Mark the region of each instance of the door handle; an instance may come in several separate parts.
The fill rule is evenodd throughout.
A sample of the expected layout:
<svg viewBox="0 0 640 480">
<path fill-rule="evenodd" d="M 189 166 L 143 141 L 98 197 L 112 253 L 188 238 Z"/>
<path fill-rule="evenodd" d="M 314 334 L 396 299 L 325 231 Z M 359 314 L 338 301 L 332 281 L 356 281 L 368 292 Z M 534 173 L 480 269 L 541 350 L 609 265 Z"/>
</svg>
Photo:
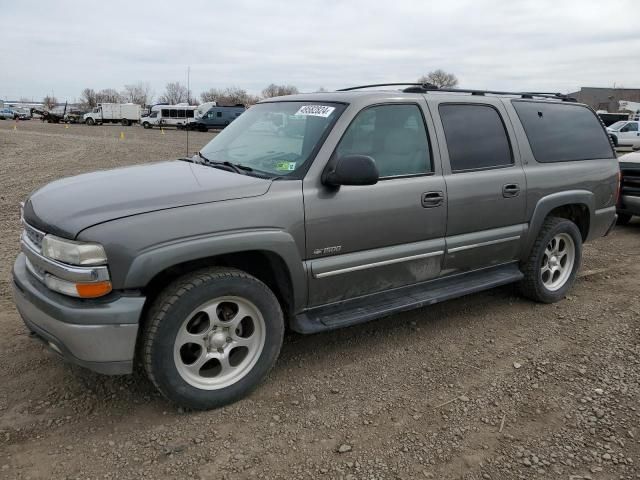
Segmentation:
<svg viewBox="0 0 640 480">
<path fill-rule="evenodd" d="M 516 197 L 518 196 L 520 192 L 520 188 L 518 184 L 504 184 L 502 190 L 503 197 L 508 198 Z"/>
<path fill-rule="evenodd" d="M 426 192 L 422 194 L 421 199 L 421 203 L 424 208 L 430 208 L 437 207 L 442 205 L 444 201 L 444 193 L 441 191 L 434 191 L 430 192 Z"/>
</svg>

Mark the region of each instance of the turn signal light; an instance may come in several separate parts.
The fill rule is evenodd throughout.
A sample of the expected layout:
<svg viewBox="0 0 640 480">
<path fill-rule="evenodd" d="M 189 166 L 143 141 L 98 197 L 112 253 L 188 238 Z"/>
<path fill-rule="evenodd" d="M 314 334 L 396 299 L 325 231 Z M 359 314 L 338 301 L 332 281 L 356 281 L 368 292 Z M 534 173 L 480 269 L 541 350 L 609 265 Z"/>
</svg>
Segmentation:
<svg viewBox="0 0 640 480">
<path fill-rule="evenodd" d="M 79 298 L 94 298 L 103 296 L 111 292 L 112 288 L 111 282 L 107 281 L 101 281 L 103 282 L 87 283 L 79 283 L 75 285 Z"/>
</svg>

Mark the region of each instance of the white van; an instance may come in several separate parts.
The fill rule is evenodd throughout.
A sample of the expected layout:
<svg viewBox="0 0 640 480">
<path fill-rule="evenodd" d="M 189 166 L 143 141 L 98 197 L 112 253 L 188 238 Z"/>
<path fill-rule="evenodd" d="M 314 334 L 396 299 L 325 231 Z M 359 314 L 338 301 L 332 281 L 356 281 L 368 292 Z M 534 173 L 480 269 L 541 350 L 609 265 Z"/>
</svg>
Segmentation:
<svg viewBox="0 0 640 480">
<path fill-rule="evenodd" d="M 149 115 L 142 118 L 141 123 L 144 128 L 152 128 L 156 126 L 164 127 L 169 126 L 175 126 L 179 128 L 185 125 L 193 120 L 195 112 L 198 107 L 184 103 L 185 104 L 169 105 L 155 105 L 152 107 Z"/>
</svg>

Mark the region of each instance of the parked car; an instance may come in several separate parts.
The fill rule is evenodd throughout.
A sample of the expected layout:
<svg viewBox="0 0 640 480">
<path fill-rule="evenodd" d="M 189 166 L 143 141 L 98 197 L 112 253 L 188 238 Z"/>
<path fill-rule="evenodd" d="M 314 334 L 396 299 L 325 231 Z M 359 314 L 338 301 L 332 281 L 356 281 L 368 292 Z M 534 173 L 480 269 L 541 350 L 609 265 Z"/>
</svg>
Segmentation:
<svg viewBox="0 0 640 480">
<path fill-rule="evenodd" d="M 20 120 L 29 120 L 32 118 L 31 114 L 30 109 L 26 108 L 20 108 L 15 110 L 15 112 Z"/>
<path fill-rule="evenodd" d="M 101 373 L 126 374 L 140 361 L 159 392 L 178 404 L 197 409 L 215 408 L 242 398 L 264 379 L 279 355 L 285 329 L 313 333 L 349 326 L 509 283 L 517 283 L 525 297 L 545 304 L 562 300 L 573 285 L 581 262 L 583 243 L 607 235 L 615 223 L 619 165 L 606 133 L 594 111 L 564 96 L 437 89 L 427 85 L 413 85 L 404 90 L 371 91 L 366 89 L 286 96 L 259 103 L 241 115 L 193 157 L 88 174 L 54 182 L 30 194 L 23 208 L 22 250 L 13 267 L 14 300 L 28 329 L 66 359 Z"/>
<path fill-rule="evenodd" d="M 621 176 L 621 193 L 617 209 L 618 217 L 618 223 L 623 225 L 629 223 L 633 216 L 640 216 L 640 152 L 634 152 L 619 157 Z"/>
<path fill-rule="evenodd" d="M 230 106 L 219 106 L 217 105 L 210 108 L 200 117 L 195 119 L 186 126 L 186 128 L 205 132 L 212 128 L 224 128 L 245 112 L 246 108 L 242 105 Z"/>
<path fill-rule="evenodd" d="M 14 110 L 7 108 L 0 110 L 0 119 L 4 120 L 9 119 L 9 120 L 13 120 L 18 118 L 18 114 Z"/>
<path fill-rule="evenodd" d="M 640 122 L 636 120 L 630 121 L 619 121 L 606 128 L 615 146 L 623 146 L 640 147 Z"/>
</svg>

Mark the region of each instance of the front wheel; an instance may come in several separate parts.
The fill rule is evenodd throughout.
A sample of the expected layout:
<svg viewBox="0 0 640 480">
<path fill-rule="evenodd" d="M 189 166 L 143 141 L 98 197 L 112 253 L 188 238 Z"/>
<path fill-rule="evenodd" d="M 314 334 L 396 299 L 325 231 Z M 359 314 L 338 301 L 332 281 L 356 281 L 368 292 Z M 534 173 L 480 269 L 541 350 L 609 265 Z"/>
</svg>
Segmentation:
<svg viewBox="0 0 640 480">
<path fill-rule="evenodd" d="M 93 126 L 95 124 L 95 120 L 92 118 L 87 118 L 85 122 L 87 124 L 85 125 Z"/>
<path fill-rule="evenodd" d="M 529 257 L 523 266 L 524 278 L 521 282 L 520 287 L 523 295 L 533 300 L 545 303 L 552 303 L 561 300 L 573 285 L 581 262 L 582 246 L 582 238 L 581 233 L 577 226 L 569 220 L 563 218 L 549 217 L 545 221 L 531 250 Z"/>
<path fill-rule="evenodd" d="M 234 402 L 245 396 L 261 382 L 275 363 L 282 345 L 284 326 L 282 310 L 275 296 L 264 283 L 240 270 L 228 268 L 210 268 L 186 275 L 167 287 L 150 309 L 142 337 L 142 353 L 145 369 L 152 382 L 169 400 L 186 407 L 196 409 L 216 408 Z"/>
</svg>

